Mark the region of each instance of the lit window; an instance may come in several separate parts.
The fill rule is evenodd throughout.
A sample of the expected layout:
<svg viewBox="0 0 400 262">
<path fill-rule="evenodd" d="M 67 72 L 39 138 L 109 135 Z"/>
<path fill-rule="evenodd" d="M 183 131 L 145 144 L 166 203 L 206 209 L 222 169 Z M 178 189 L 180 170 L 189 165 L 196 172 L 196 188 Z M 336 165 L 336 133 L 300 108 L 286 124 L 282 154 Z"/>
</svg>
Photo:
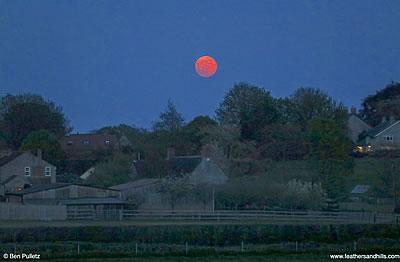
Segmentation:
<svg viewBox="0 0 400 262">
<path fill-rule="evenodd" d="M 106 140 L 105 143 L 106 144 L 108 145 L 112 142 L 110 140 Z"/>
<path fill-rule="evenodd" d="M 45 167 L 45 176 L 51 176 L 51 167 Z"/>
<path fill-rule="evenodd" d="M 31 176 L 31 168 L 29 167 L 25 167 L 24 172 L 25 170 L 25 176 Z"/>
</svg>

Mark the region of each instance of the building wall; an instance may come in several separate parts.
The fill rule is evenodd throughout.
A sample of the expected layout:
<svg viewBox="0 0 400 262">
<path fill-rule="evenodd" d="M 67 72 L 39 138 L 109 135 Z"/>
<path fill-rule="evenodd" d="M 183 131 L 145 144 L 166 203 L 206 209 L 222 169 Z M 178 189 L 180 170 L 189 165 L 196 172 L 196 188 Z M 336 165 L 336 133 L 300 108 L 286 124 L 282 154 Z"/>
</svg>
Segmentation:
<svg viewBox="0 0 400 262">
<path fill-rule="evenodd" d="M 25 205 L 9 203 L 0 203 L 0 220 L 42 220 L 46 221 L 53 220 L 65 220 L 67 217 L 66 206 L 54 206 L 38 205 Z"/>
<path fill-rule="evenodd" d="M 6 180 L 10 177 L 14 175 L 26 179 L 33 185 L 47 184 L 56 183 L 56 167 L 37 157 L 32 154 L 27 152 L 19 156 L 13 160 L 6 164 L 0 167 L 0 182 Z M 31 176 L 25 176 L 25 167 L 31 167 Z M 45 167 L 51 167 L 51 176 L 45 176 Z"/>
<path fill-rule="evenodd" d="M 400 123 L 398 123 L 398 124 L 384 131 L 375 138 L 371 139 L 371 138 L 367 139 L 367 144 L 371 145 L 373 150 L 378 150 L 392 148 L 400 148 Z M 385 138 L 388 136 L 392 136 L 394 140 L 390 141 L 389 141 Z"/>
<path fill-rule="evenodd" d="M 364 131 L 367 131 L 371 129 L 371 127 L 366 124 L 366 123 L 356 116 L 354 115 L 350 115 L 348 121 L 348 134 L 353 143 L 357 143 L 359 134 L 360 134 Z"/>
</svg>

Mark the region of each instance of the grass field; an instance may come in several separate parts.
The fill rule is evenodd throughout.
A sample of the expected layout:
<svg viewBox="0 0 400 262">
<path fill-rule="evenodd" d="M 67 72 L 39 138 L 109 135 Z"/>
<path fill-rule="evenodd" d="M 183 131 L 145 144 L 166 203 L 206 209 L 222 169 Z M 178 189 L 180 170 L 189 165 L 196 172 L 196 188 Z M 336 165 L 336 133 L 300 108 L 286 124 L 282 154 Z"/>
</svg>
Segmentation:
<svg viewBox="0 0 400 262">
<path fill-rule="evenodd" d="M 227 261 L 252 262 L 264 261 L 279 262 L 290 262 L 321 261 L 330 261 L 328 255 L 306 254 L 293 254 L 287 255 L 279 254 L 275 254 L 271 255 L 228 255 L 206 256 L 193 257 L 179 256 L 172 256 L 162 257 L 158 256 L 154 257 L 148 256 L 150 257 L 115 258 L 111 258 L 105 259 L 106 258 L 96 259 L 83 258 L 81 259 L 75 259 L 67 258 L 69 259 L 46 260 L 40 260 L 43 261 L 49 261 L 56 262 L 60 261 L 82 262 L 86 261 L 95 262 L 116 262 L 145 261 L 158 261 L 162 262 L 183 261 L 193 261 L 197 262 L 204 261 L 210 261 L 223 262 Z"/>
</svg>

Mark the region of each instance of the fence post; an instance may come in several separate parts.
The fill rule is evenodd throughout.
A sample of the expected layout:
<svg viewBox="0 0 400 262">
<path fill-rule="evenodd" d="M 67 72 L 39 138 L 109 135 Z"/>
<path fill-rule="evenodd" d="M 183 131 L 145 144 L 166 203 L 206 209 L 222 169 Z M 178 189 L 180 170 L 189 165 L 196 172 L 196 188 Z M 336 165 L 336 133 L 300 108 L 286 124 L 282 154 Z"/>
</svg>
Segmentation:
<svg viewBox="0 0 400 262">
<path fill-rule="evenodd" d="M 123 217 L 123 210 L 121 209 L 119 209 L 119 220 L 122 221 Z"/>
<path fill-rule="evenodd" d="M 295 251 L 298 252 L 298 241 L 296 241 L 295 244 Z"/>
<path fill-rule="evenodd" d="M 241 252 L 244 252 L 244 241 L 241 241 Z"/>
<path fill-rule="evenodd" d="M 138 255 L 138 244 L 136 241 L 135 246 L 135 254 Z"/>
<path fill-rule="evenodd" d="M 353 251 L 357 251 L 357 242 L 358 241 L 354 240 L 353 245 Z"/>
<path fill-rule="evenodd" d="M 185 242 L 185 254 L 188 255 L 188 242 Z"/>
<path fill-rule="evenodd" d="M 77 253 L 80 254 L 80 244 L 78 240 L 77 247 Z"/>
</svg>

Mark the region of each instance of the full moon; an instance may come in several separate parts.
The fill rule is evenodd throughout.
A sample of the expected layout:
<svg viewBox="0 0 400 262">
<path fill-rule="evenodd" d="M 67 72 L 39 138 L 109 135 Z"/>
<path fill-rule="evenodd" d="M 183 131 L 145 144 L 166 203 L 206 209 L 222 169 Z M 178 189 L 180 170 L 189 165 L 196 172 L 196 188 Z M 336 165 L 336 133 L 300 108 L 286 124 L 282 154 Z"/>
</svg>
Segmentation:
<svg viewBox="0 0 400 262">
<path fill-rule="evenodd" d="M 201 57 L 197 59 L 195 65 L 195 69 L 198 75 L 202 76 L 207 78 L 212 76 L 216 73 L 218 65 L 217 64 L 216 60 L 210 56 L 201 56 Z"/>
</svg>

